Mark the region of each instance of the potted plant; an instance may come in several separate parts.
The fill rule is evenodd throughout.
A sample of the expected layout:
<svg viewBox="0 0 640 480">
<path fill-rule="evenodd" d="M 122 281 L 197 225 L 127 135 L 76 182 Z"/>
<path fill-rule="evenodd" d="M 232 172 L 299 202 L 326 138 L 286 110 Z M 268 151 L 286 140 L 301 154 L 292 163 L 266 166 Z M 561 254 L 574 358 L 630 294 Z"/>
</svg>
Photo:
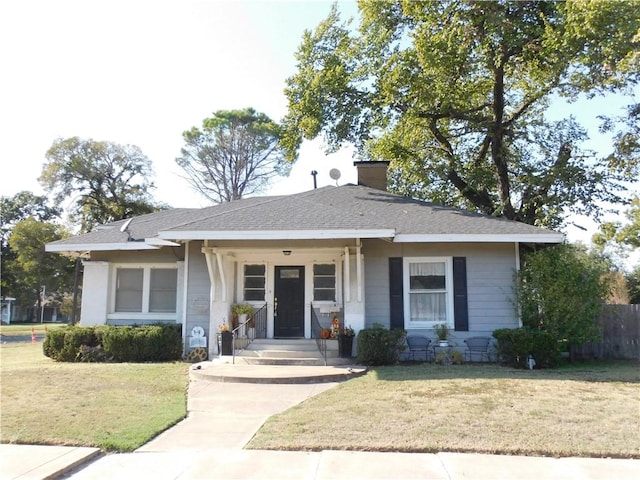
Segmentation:
<svg viewBox="0 0 640 480">
<path fill-rule="evenodd" d="M 252 305 L 245 303 L 240 304 L 234 304 L 232 307 L 232 317 L 238 320 L 237 321 L 238 325 L 241 325 L 247 322 L 247 316 L 254 314 L 254 308 Z M 246 332 L 243 333 L 246 334 Z"/>
<path fill-rule="evenodd" d="M 351 358 L 352 356 L 353 339 L 355 335 L 355 332 L 353 328 L 349 326 L 345 326 L 344 328 L 340 329 L 338 336 L 338 342 L 339 358 Z"/>
<path fill-rule="evenodd" d="M 434 330 L 439 342 L 439 346 L 448 346 L 448 342 L 449 328 L 445 323 L 435 325 Z"/>
<path fill-rule="evenodd" d="M 224 323 L 219 326 L 220 338 L 219 347 L 219 351 L 220 355 L 233 355 L 233 334 L 230 330 L 228 323 Z"/>
</svg>

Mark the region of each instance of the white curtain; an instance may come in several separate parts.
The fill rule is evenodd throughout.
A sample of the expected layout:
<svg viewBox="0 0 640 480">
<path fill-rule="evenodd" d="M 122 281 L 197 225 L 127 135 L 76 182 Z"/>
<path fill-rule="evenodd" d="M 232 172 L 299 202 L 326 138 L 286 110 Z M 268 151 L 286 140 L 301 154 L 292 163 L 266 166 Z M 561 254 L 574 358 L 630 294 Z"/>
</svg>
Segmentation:
<svg viewBox="0 0 640 480">
<path fill-rule="evenodd" d="M 442 262 L 431 262 L 427 263 L 410 263 L 410 276 L 445 276 L 445 264 Z"/>
<path fill-rule="evenodd" d="M 410 320 L 413 322 L 436 322 L 438 323 L 446 321 L 446 293 L 410 293 Z"/>
</svg>

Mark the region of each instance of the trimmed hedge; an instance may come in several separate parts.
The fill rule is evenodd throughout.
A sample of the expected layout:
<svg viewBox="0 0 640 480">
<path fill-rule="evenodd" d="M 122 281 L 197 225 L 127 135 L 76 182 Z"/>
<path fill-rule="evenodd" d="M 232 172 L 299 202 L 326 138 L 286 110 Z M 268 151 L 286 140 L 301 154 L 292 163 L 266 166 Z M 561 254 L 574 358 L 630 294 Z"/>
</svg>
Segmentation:
<svg viewBox="0 0 640 480">
<path fill-rule="evenodd" d="M 43 351 L 45 355 L 57 361 L 73 362 L 92 361 L 137 362 L 151 362 L 172 361 L 181 359 L 183 349 L 181 324 L 157 324 L 138 326 L 110 326 L 82 327 L 74 326 L 48 331 L 43 344 Z"/>
<path fill-rule="evenodd" d="M 556 366 L 560 358 L 560 344 L 552 334 L 542 331 L 524 327 L 516 329 L 498 329 L 493 332 L 493 336 L 497 339 L 498 343 L 497 349 L 501 361 L 509 365 L 520 368 L 529 368 L 527 362 L 530 354 L 535 361 L 535 368 L 552 368 Z"/>
<path fill-rule="evenodd" d="M 402 342 L 405 335 L 404 331 L 400 329 L 389 330 L 380 325 L 376 324 L 373 328 L 362 329 L 357 336 L 357 345 L 358 349 L 357 362 L 364 365 L 388 365 L 397 364 L 400 351 L 404 349 Z"/>
</svg>

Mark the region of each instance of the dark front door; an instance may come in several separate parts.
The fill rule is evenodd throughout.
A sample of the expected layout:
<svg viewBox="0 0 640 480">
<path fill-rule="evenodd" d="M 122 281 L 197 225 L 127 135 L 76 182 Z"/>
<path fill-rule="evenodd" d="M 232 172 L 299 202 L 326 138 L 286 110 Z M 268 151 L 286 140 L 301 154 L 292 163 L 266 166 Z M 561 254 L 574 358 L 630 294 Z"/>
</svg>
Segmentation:
<svg viewBox="0 0 640 480">
<path fill-rule="evenodd" d="M 274 334 L 275 337 L 304 337 L 304 266 L 275 266 L 275 285 Z"/>
</svg>

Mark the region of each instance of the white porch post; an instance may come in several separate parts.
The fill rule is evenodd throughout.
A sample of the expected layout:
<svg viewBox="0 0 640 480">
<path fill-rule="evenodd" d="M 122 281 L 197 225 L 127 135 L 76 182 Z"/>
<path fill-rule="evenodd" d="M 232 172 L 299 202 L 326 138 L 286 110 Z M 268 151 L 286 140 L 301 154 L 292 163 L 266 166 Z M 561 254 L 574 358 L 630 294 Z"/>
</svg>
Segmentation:
<svg viewBox="0 0 640 480">
<path fill-rule="evenodd" d="M 80 325 L 85 326 L 102 325 L 106 324 L 109 307 L 110 277 L 110 266 L 109 262 L 101 261 L 83 261 L 84 268 L 83 283 L 83 293 L 81 303 L 81 314 Z M 91 288 L 87 287 L 91 284 Z"/>
<path fill-rule="evenodd" d="M 356 240 L 355 255 L 350 255 L 350 251 L 349 247 L 345 247 L 344 262 L 344 274 L 343 278 L 344 286 L 344 324 L 350 326 L 357 332 L 365 328 L 365 304 L 363 300 L 363 288 L 364 270 L 363 257 L 361 253 L 361 248 L 360 239 Z M 354 269 L 356 273 L 356 276 L 350 274 Z M 355 295 L 350 294 L 355 290 Z"/>
</svg>

